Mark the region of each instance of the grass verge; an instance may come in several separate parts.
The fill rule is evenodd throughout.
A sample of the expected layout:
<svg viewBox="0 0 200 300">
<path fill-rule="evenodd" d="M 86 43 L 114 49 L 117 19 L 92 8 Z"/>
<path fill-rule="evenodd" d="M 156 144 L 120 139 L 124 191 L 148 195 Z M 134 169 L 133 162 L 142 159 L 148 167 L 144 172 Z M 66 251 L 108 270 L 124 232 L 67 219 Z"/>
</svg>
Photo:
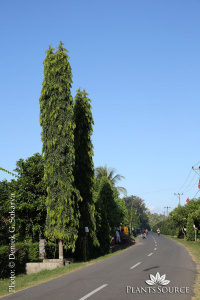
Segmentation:
<svg viewBox="0 0 200 300">
<path fill-rule="evenodd" d="M 28 275 L 24 274 L 16 276 L 15 279 L 15 292 L 46 282 L 54 279 L 69 273 L 77 270 L 91 265 L 98 262 L 99 261 L 104 260 L 108 258 L 118 254 L 128 249 L 131 245 L 122 245 L 117 249 L 115 249 L 115 252 L 93 259 L 87 262 L 77 262 L 61 267 L 51 270 L 44 270 L 37 273 L 30 274 Z M 8 293 L 8 288 L 10 284 L 10 279 L 0 279 L 0 298 L 7 295 L 11 294 L 12 293 Z"/>
<path fill-rule="evenodd" d="M 180 239 L 178 239 L 175 237 L 174 237 L 166 235 L 165 236 L 184 246 L 187 250 L 191 256 L 194 262 L 196 263 L 197 273 L 196 279 L 194 287 L 194 292 L 195 296 L 191 298 L 193 299 L 191 300 L 200 300 L 200 241 L 192 242 L 194 241 L 188 241 Z"/>
</svg>

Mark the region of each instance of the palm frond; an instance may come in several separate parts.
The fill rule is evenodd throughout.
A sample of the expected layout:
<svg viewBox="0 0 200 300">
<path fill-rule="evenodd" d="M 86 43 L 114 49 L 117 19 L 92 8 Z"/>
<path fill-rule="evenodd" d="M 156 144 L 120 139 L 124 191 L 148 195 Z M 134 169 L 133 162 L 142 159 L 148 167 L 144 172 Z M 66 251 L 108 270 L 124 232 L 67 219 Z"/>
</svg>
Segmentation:
<svg viewBox="0 0 200 300">
<path fill-rule="evenodd" d="M 115 188 L 119 191 L 117 192 L 123 193 L 125 197 L 127 196 L 127 192 L 126 188 L 121 187 L 117 187 Z"/>
</svg>

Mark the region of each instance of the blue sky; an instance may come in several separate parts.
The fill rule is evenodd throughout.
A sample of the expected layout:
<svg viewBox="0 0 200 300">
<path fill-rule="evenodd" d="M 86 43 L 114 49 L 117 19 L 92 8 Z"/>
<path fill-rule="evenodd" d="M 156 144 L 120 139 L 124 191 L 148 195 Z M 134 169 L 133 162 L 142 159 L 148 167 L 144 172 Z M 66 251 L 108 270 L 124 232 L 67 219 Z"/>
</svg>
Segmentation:
<svg viewBox="0 0 200 300">
<path fill-rule="evenodd" d="M 69 52 L 73 76 L 72 97 L 79 87 L 86 89 L 92 101 L 92 111 L 95 124 L 93 138 L 95 167 L 106 165 L 116 169 L 118 173 L 124 175 L 126 179 L 119 184 L 127 188 L 128 194 L 141 197 L 149 208 L 158 213 L 163 213 L 167 205 L 173 208 L 178 204 L 178 198 L 173 194 L 185 192 L 181 199 L 181 204 L 185 204 L 186 199 L 194 197 L 198 190 L 198 174 L 190 170 L 193 165 L 198 168 L 200 159 L 199 126 L 200 92 L 199 86 L 200 76 L 200 0 L 142 0 L 110 1 L 85 0 L 63 1 L 42 0 L 28 1 L 1 0 L 0 4 L 1 56 L 0 80 L 1 84 L 0 94 L 1 104 L 0 116 L 1 130 L 0 166 L 11 171 L 15 168 L 16 161 L 21 158 L 25 159 L 37 152 L 41 153 L 42 145 L 40 137 L 41 128 L 39 122 L 39 101 L 43 78 L 43 61 L 49 45 L 56 48 L 61 40 Z M 0 172 L 0 180 L 12 178 L 4 172 Z"/>
</svg>

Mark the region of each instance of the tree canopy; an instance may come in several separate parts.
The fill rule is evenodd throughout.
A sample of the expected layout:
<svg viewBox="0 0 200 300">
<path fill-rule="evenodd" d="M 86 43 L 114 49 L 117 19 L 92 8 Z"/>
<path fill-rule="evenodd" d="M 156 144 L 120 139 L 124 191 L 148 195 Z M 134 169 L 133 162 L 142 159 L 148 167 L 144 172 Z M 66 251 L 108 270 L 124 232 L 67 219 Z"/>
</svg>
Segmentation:
<svg viewBox="0 0 200 300">
<path fill-rule="evenodd" d="M 46 52 L 46 57 L 44 61 L 44 77 L 40 100 L 40 123 L 42 127 L 42 134 L 43 150 L 45 164 L 44 177 L 47 187 L 47 198 L 46 202 L 47 212 L 47 219 L 46 236 L 52 240 L 61 239 L 65 248 L 74 250 L 78 235 L 79 217 L 78 202 L 81 198 L 79 193 L 74 184 L 73 170 L 75 162 L 74 137 L 74 132 L 75 126 L 73 116 L 73 109 L 71 92 L 72 78 L 71 67 L 68 60 L 69 58 L 67 49 L 63 48 L 63 44 L 61 41 L 55 53 L 51 46 Z"/>
<path fill-rule="evenodd" d="M 96 235 L 95 203 L 94 192 L 94 175 L 93 152 L 93 146 L 91 138 L 93 131 L 93 125 L 94 123 L 91 110 L 91 101 L 88 97 L 88 95 L 85 90 L 82 91 L 78 88 L 74 101 L 74 121 L 76 126 L 74 130 L 75 163 L 73 172 L 75 185 L 79 191 L 83 201 L 79 203 L 80 218 L 79 221 L 79 230 L 78 235 L 80 240 L 85 234 L 85 227 L 89 227 L 89 237 L 94 245 L 99 245 Z M 79 242 L 76 246 L 82 243 Z"/>
<path fill-rule="evenodd" d="M 99 181 L 100 183 L 101 178 L 105 176 L 106 177 L 107 177 L 112 186 L 115 187 L 118 191 L 119 192 L 125 194 L 123 195 L 127 195 L 127 191 L 124 187 L 116 186 L 117 182 L 120 181 L 122 180 L 120 179 L 125 179 L 125 177 L 119 174 L 114 175 L 116 172 L 117 171 L 113 168 L 108 168 L 106 164 L 103 168 L 102 166 L 96 168 L 95 170 L 95 174 L 98 182 Z"/>
</svg>

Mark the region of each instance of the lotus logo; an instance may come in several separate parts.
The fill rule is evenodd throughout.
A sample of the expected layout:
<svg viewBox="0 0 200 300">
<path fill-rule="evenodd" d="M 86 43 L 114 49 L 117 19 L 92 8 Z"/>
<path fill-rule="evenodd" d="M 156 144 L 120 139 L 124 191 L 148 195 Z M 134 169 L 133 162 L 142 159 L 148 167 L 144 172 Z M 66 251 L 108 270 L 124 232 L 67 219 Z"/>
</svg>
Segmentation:
<svg viewBox="0 0 200 300">
<path fill-rule="evenodd" d="M 161 276 L 160 275 L 158 271 L 154 277 L 151 273 L 150 275 L 150 279 L 152 280 L 148 280 L 145 282 L 149 285 L 151 285 L 151 286 L 156 284 L 157 283 L 162 284 L 160 285 L 165 285 L 169 284 L 170 281 L 169 280 L 165 280 L 166 274 L 165 274 Z"/>
</svg>

